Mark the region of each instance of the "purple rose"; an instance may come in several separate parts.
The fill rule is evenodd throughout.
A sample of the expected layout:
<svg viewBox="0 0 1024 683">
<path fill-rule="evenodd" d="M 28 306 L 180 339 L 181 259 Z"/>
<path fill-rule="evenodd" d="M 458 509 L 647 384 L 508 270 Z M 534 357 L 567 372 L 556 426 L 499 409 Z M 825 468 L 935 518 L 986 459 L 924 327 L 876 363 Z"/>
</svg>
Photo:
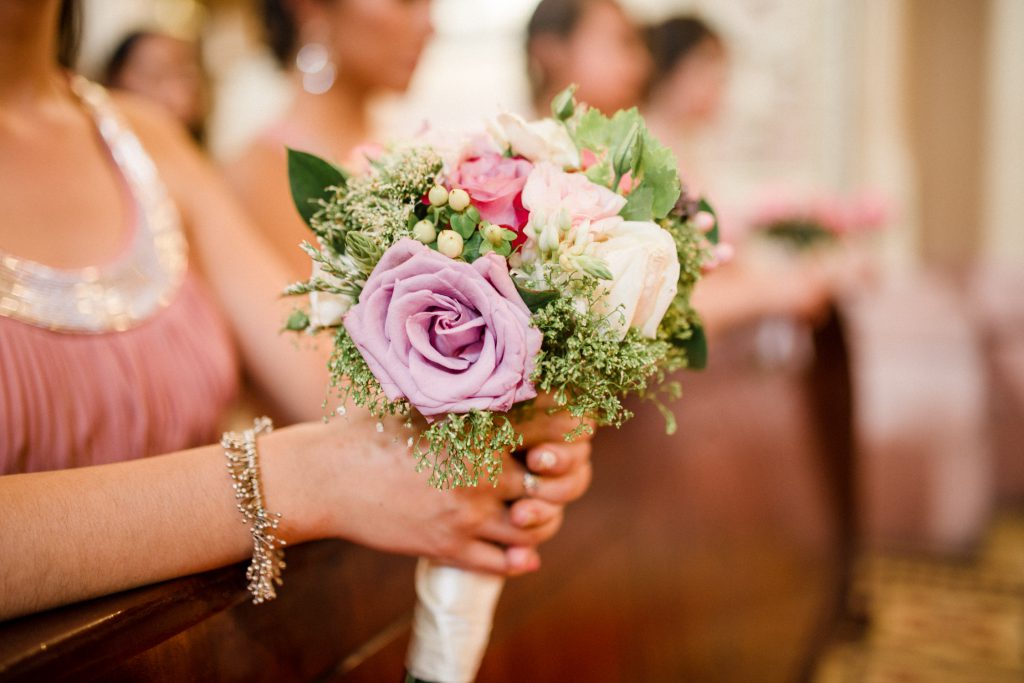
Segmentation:
<svg viewBox="0 0 1024 683">
<path fill-rule="evenodd" d="M 345 317 L 343 324 L 390 400 L 405 398 L 425 417 L 479 410 L 507 411 L 517 402 L 537 396 L 529 379 L 543 339 L 540 331 L 530 326 L 530 313 L 515 288 L 503 258 L 491 253 L 470 264 L 449 258 L 408 237 L 389 247 L 371 274 L 356 304 Z"/>
</svg>

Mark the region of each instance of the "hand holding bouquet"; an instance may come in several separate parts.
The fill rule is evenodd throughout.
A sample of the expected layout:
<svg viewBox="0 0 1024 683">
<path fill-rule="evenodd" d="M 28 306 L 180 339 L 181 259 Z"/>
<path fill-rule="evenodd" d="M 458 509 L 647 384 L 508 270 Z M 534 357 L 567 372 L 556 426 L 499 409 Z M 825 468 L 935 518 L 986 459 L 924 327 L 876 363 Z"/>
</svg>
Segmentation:
<svg viewBox="0 0 1024 683">
<path fill-rule="evenodd" d="M 332 332 L 335 346 L 328 370 L 344 404 L 349 401 L 381 419 L 394 414 L 422 427 L 407 438 L 420 468 L 428 470 L 430 483 L 440 488 L 476 485 L 481 477 L 494 481 L 501 469 L 502 455 L 522 444 L 515 423 L 527 418 L 539 391 L 550 395 L 550 404 L 575 418 L 568 441 L 592 430 L 592 424 L 619 426 L 632 415 L 622 402 L 626 395 L 677 397 L 679 389 L 666 375 L 680 368 L 703 366 L 706 350 L 698 317 L 690 305 L 690 295 L 718 232 L 713 210 L 701 199 L 683 196 L 672 154 L 650 135 L 635 108 L 609 117 L 576 103 L 569 88 L 552 102 L 553 118 L 530 123 L 508 113 L 498 116 L 487 134 L 434 142 L 423 140 L 393 147 L 372 160 L 368 172 L 351 177 L 324 160 L 291 150 L 290 177 L 296 204 L 316 236 L 316 244 L 303 245 L 313 260 L 313 277 L 288 289 L 289 294 L 310 294 L 311 312 L 295 311 L 289 329 Z M 471 681 L 481 658 L 502 579 L 422 562 L 417 573 L 419 599 L 408 668 L 416 678 L 441 681 Z"/>
</svg>

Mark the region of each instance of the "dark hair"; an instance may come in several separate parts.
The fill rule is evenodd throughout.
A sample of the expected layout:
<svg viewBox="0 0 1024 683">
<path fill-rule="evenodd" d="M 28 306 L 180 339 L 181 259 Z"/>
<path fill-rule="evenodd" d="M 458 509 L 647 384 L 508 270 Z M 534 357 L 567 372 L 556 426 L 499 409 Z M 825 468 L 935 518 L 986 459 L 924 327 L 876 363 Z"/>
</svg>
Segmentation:
<svg viewBox="0 0 1024 683">
<path fill-rule="evenodd" d="M 110 86 L 114 85 L 132 56 L 135 50 L 143 40 L 154 35 L 151 31 L 140 31 L 131 32 L 120 41 L 113 51 L 103 71 L 103 81 L 105 85 Z"/>
<path fill-rule="evenodd" d="M 647 40 L 653 63 L 652 81 L 657 82 L 671 72 L 681 60 L 688 56 L 697 46 L 707 40 L 721 42 L 721 36 L 705 22 L 694 16 L 679 16 L 650 27 L 647 31 Z"/>
<path fill-rule="evenodd" d="M 572 34 L 584 16 L 589 7 L 599 4 L 606 4 L 618 6 L 617 0 L 542 0 L 535 9 L 527 25 L 526 38 L 527 46 L 539 35 L 554 35 L 561 38 L 567 38 Z"/>
<path fill-rule="evenodd" d="M 619 6 L 617 0 L 541 0 L 533 12 L 527 25 L 526 36 L 527 59 L 531 60 L 530 47 L 539 36 L 549 35 L 562 39 L 570 38 L 590 7 L 600 4 Z M 544 81 L 544 74 L 538 73 L 532 62 L 528 61 L 527 69 L 531 87 L 535 96 L 541 93 L 547 85 Z"/>
<path fill-rule="evenodd" d="M 285 66 L 294 55 L 298 40 L 298 29 L 287 0 L 264 0 L 262 4 L 265 39 L 267 44 L 278 61 L 280 65 Z"/>
<path fill-rule="evenodd" d="M 82 24 L 82 16 L 79 0 L 64 0 L 60 11 L 58 29 L 57 56 L 59 64 L 66 68 L 73 69 L 77 60 L 81 40 Z"/>
</svg>

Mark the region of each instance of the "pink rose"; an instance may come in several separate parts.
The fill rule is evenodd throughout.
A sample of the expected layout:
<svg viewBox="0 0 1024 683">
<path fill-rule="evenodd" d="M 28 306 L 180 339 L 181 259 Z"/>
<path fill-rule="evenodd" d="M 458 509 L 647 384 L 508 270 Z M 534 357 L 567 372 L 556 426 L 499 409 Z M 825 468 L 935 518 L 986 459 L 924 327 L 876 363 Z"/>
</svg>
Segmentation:
<svg viewBox="0 0 1024 683">
<path fill-rule="evenodd" d="M 346 316 L 343 324 L 390 400 L 405 398 L 427 419 L 450 412 L 465 413 L 473 409 L 507 412 L 514 403 L 536 397 L 536 392 L 529 380 L 543 339 L 540 331 L 530 326 L 530 313 L 515 288 L 503 258 L 490 253 L 471 264 L 449 258 L 408 237 L 389 247 L 371 274 L 356 304 Z"/>
<path fill-rule="evenodd" d="M 450 181 L 453 186 L 464 189 L 470 196 L 473 204 L 479 211 L 483 219 L 520 233 L 528 218 L 528 214 L 522 205 L 521 195 L 527 179 L 533 167 L 529 161 L 521 158 L 509 158 L 494 152 L 488 152 L 462 160 L 451 175 Z"/>
</svg>

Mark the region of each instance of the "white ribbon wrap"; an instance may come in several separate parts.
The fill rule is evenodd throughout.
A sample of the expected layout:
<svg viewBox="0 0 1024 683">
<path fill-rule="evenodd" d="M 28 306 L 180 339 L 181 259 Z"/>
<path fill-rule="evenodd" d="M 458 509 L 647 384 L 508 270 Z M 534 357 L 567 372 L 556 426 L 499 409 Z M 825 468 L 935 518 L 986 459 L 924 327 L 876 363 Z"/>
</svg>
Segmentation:
<svg viewBox="0 0 1024 683">
<path fill-rule="evenodd" d="M 505 577 L 444 566 L 421 557 L 417 566 L 415 582 L 418 601 L 414 612 L 412 638 L 407 656 L 407 671 L 417 679 L 439 683 L 471 683 L 475 678 L 490 636 L 495 607 L 505 581 Z"/>
</svg>

